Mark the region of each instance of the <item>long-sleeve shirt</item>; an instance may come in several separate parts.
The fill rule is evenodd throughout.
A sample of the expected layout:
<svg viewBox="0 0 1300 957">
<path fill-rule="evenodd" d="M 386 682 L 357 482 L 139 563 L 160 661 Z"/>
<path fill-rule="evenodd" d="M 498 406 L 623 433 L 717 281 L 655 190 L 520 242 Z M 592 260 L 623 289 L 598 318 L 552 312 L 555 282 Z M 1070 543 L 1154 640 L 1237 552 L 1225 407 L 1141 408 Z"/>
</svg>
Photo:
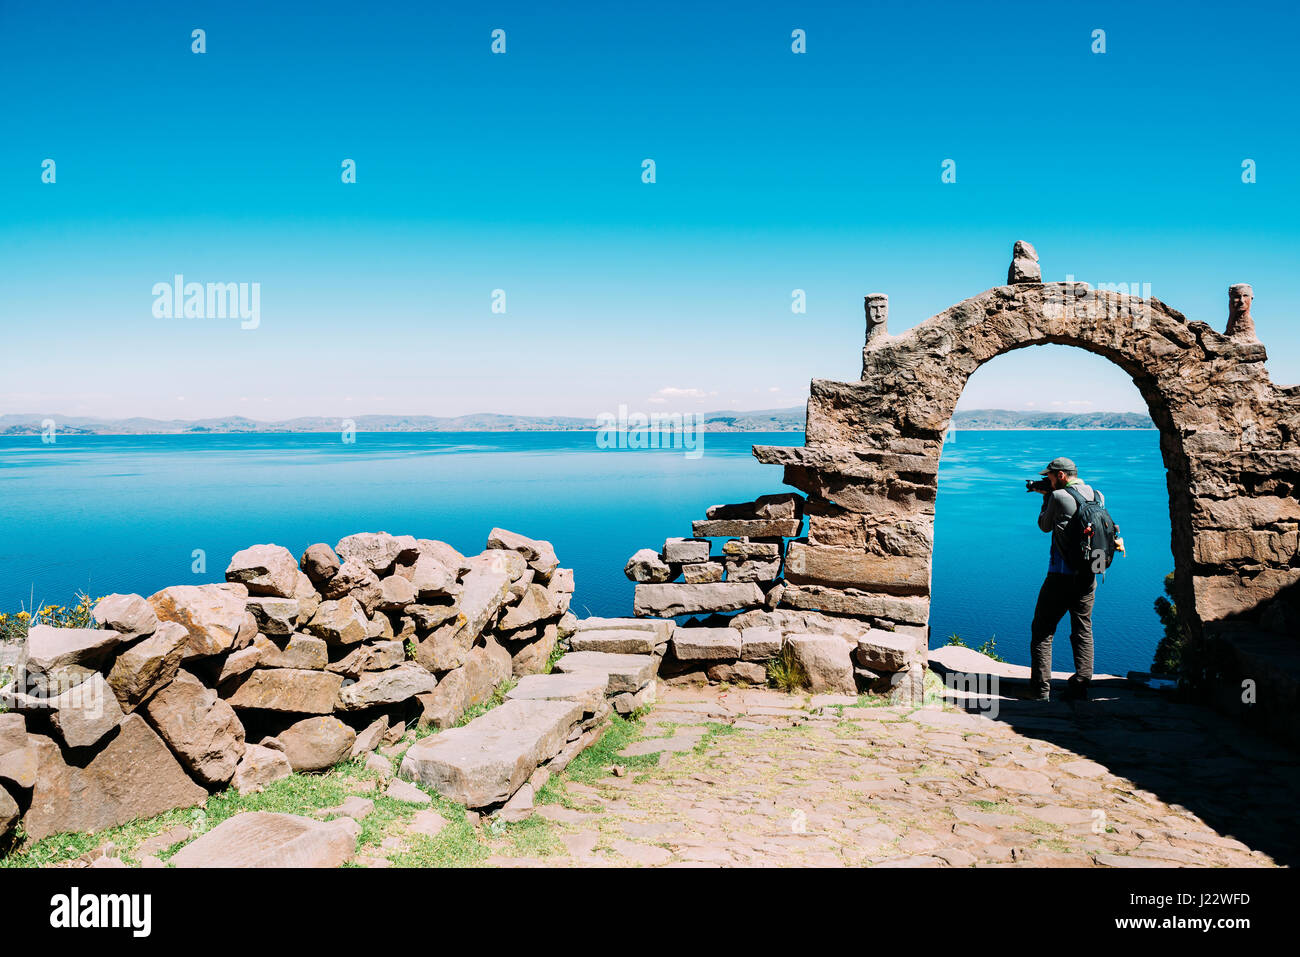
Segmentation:
<svg viewBox="0 0 1300 957">
<path fill-rule="evenodd" d="M 1076 570 L 1067 565 L 1064 556 L 1065 528 L 1078 507 L 1072 495 L 1064 489 L 1059 489 L 1043 496 L 1043 504 L 1038 517 L 1038 526 L 1042 531 L 1051 533 L 1051 542 L 1049 556 L 1049 573 L 1061 573 L 1074 574 Z M 1068 481 L 1067 486 L 1074 488 L 1087 500 L 1093 500 L 1094 489 L 1076 478 Z M 1104 496 L 1098 492 L 1095 497 L 1099 503 L 1104 505 Z"/>
</svg>

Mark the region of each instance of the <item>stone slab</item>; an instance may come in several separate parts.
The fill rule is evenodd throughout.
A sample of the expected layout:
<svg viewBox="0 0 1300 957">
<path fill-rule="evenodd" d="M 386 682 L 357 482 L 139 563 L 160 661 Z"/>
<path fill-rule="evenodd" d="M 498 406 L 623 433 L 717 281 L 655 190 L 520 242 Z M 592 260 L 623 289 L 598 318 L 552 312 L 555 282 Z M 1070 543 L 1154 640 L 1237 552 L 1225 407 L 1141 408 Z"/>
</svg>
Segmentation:
<svg viewBox="0 0 1300 957">
<path fill-rule="evenodd" d="M 697 538 L 732 537 L 766 538 L 771 537 L 794 537 L 799 534 L 802 523 L 800 519 L 731 519 L 709 520 L 692 521 L 693 535 Z"/>
<path fill-rule="evenodd" d="M 84 766 L 66 765 L 58 745 L 48 737 L 33 734 L 29 738 L 38 752 L 38 767 L 30 806 L 22 822 L 32 841 L 59 832 L 98 830 L 200 803 L 207 799 L 207 791 L 190 779 L 168 747 L 142 717 L 134 713 L 124 719 L 111 741 Z"/>
<path fill-rule="evenodd" d="M 567 673 L 595 671 L 607 675 L 607 694 L 612 695 L 623 692 L 635 692 L 655 678 L 657 669 L 654 657 L 646 656 L 583 651 L 569 653 L 560 658 L 555 665 L 555 671 Z"/>
<path fill-rule="evenodd" d="M 599 710 L 606 693 L 609 677 L 601 671 L 576 671 L 571 673 L 556 673 L 524 676 L 506 695 L 507 700 L 563 700 L 581 704 L 585 713 L 594 713 Z"/>
<path fill-rule="evenodd" d="M 589 651 L 622 654 L 652 654 L 659 641 L 657 632 L 653 630 L 623 629 L 625 630 L 580 630 L 569 639 L 569 646 L 572 651 Z"/>
<path fill-rule="evenodd" d="M 171 860 L 176 868 L 298 868 L 339 867 L 353 858 L 360 826 L 354 819 L 345 817 L 327 823 L 296 815 L 267 812 L 248 812 L 229 818 L 176 853 Z"/>
<path fill-rule="evenodd" d="M 422 738 L 406 752 L 399 774 L 433 788 L 446 797 L 474 809 L 504 803 L 525 783 L 537 766 L 557 754 L 564 745 L 574 724 L 582 718 L 583 706 L 570 701 L 511 699 L 465 725 Z"/>
<path fill-rule="evenodd" d="M 763 591 L 754 583 L 717 582 L 694 584 L 640 584 L 635 587 L 634 613 L 639 616 L 674 617 L 688 614 L 722 612 L 761 607 L 764 599 Z"/>
</svg>

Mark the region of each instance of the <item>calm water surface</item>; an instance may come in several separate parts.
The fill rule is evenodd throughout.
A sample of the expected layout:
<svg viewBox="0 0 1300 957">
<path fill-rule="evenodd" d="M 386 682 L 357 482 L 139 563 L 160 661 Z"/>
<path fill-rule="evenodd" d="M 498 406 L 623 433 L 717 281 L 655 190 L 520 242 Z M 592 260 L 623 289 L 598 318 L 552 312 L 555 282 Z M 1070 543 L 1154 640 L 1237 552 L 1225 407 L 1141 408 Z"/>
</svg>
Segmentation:
<svg viewBox="0 0 1300 957">
<path fill-rule="evenodd" d="M 756 463 L 751 444 L 802 445 L 802 433 L 707 434 L 702 458 L 688 459 L 681 451 L 598 449 L 592 432 L 559 433 L 360 433 L 351 445 L 336 435 L 61 436 L 48 446 L 38 436 L 0 437 L 0 610 L 15 610 L 36 603 L 66 603 L 76 591 L 151 593 L 165 585 L 220 580 L 232 553 L 252 543 L 275 542 L 298 554 L 314 541 L 332 543 L 352 532 L 377 529 L 445 540 L 467 553 L 479 552 L 494 524 L 553 542 L 562 563 L 577 572 L 577 614 L 629 615 L 633 588 L 621 571 L 631 552 L 689 532 L 708 505 L 784 490 L 780 468 Z M 1022 484 L 1056 454 L 1074 457 L 1085 480 L 1104 492 L 1129 549 L 1100 585 L 1095 616 L 1096 668 L 1113 673 L 1148 668 L 1160 630 L 1151 606 L 1172 566 L 1166 486 L 1156 432 L 962 431 L 946 447 L 940 464 L 931 645 L 956 632 L 973 648 L 994 637 L 999 653 L 1015 663 L 1028 664 L 1028 621 L 1047 563 L 1048 538 L 1034 524 L 1041 497 L 1024 493 Z M 1056 648 L 1056 667 L 1071 667 L 1063 630 Z M 203 553 L 206 571 L 193 572 L 196 550 Z"/>
</svg>

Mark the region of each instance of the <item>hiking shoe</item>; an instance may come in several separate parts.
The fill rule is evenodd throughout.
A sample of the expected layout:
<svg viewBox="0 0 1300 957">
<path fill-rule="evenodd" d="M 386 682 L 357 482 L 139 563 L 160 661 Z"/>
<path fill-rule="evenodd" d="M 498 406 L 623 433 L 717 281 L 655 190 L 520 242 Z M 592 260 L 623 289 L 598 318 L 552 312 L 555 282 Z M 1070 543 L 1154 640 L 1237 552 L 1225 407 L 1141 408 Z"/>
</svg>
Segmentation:
<svg viewBox="0 0 1300 957">
<path fill-rule="evenodd" d="M 1051 700 L 1050 691 L 1037 692 L 1032 689 L 1030 689 L 1021 696 L 1021 700 L 1032 701 L 1047 701 Z"/>
<path fill-rule="evenodd" d="M 1090 696 L 1089 686 L 1085 683 L 1077 682 L 1071 680 L 1061 695 L 1062 699 L 1067 700 L 1088 700 Z"/>
</svg>

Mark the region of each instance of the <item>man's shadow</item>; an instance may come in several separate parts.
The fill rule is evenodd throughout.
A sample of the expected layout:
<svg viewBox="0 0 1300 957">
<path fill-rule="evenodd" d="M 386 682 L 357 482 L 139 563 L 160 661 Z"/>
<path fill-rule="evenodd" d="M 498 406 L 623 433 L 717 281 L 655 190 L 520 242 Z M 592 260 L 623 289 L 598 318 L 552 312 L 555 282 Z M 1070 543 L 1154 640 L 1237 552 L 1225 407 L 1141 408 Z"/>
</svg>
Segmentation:
<svg viewBox="0 0 1300 957">
<path fill-rule="evenodd" d="M 1170 694 L 1141 687 L 1124 677 L 1095 676 L 1087 700 L 1063 700 L 1067 675 L 1054 671 L 1050 701 L 1025 700 L 1029 669 L 991 662 L 981 669 L 975 659 L 942 663 L 943 649 L 931 649 L 931 669 L 958 687 L 975 688 L 977 692 L 948 696 L 967 710 L 1007 724 L 1018 733 L 1053 743 L 1105 766 L 1112 773 L 1133 782 L 1136 790 L 1149 792 L 1167 805 L 1185 807 L 1221 835 L 1230 836 L 1290 867 L 1300 863 L 1300 830 L 1294 826 L 1295 795 L 1300 787 L 1300 751 L 1208 706 L 1176 701 Z M 1152 830 L 1179 830 L 1172 824 L 1151 826 Z M 1145 805 L 1141 794 L 1119 795 Z"/>
</svg>

